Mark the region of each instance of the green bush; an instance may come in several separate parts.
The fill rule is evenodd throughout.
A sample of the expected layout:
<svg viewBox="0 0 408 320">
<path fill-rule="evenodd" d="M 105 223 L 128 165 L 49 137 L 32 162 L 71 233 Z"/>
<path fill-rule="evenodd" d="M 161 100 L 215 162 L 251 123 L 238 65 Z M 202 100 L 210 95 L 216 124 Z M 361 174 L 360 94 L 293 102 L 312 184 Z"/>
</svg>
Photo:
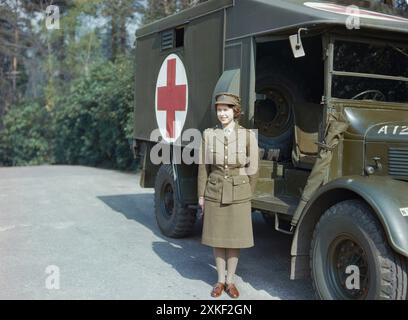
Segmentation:
<svg viewBox="0 0 408 320">
<path fill-rule="evenodd" d="M 71 82 L 69 92 L 61 97 L 56 97 L 54 107 L 49 113 L 42 102 L 28 102 L 12 107 L 3 120 L 4 129 L 0 133 L 0 165 L 32 165 L 48 163 L 97 166 L 125 170 L 131 170 L 136 169 L 129 143 L 132 137 L 133 103 L 133 65 L 131 61 L 123 57 L 113 62 L 99 62 L 94 64 L 87 75 L 83 75 Z"/>
<path fill-rule="evenodd" d="M 0 134 L 0 164 L 8 166 L 36 165 L 40 164 L 53 163 L 52 145 L 49 143 L 52 139 L 52 119 L 49 113 L 40 103 L 27 101 L 11 107 L 2 120 L 4 127 Z"/>
<path fill-rule="evenodd" d="M 131 61 L 124 59 L 116 60 L 116 63 L 106 62 L 95 64 L 91 69 L 88 77 L 83 76 L 73 82 L 70 92 L 67 96 L 60 99 L 53 111 L 55 136 L 54 142 L 56 163 L 75 164 L 108 167 L 122 169 L 134 169 L 133 159 L 129 143 L 131 132 L 133 108 L 133 70 Z"/>
</svg>

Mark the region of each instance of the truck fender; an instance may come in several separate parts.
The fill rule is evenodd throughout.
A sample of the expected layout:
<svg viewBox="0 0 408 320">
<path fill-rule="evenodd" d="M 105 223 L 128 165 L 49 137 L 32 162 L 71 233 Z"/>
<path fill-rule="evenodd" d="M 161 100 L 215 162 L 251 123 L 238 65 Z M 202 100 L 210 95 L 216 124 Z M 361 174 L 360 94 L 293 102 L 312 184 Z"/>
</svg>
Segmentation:
<svg viewBox="0 0 408 320">
<path fill-rule="evenodd" d="M 374 214 L 378 219 L 382 225 L 390 246 L 398 253 L 408 258 L 408 183 L 403 181 L 393 179 L 388 176 L 362 176 L 354 175 L 340 178 L 332 181 L 320 188 L 307 204 L 303 211 L 295 230 L 291 248 L 292 262 L 291 278 L 296 279 L 303 276 L 308 268 L 310 245 L 315 226 L 323 213 L 330 207 L 336 203 L 350 199 L 360 199 L 368 204 L 372 209 Z"/>
</svg>

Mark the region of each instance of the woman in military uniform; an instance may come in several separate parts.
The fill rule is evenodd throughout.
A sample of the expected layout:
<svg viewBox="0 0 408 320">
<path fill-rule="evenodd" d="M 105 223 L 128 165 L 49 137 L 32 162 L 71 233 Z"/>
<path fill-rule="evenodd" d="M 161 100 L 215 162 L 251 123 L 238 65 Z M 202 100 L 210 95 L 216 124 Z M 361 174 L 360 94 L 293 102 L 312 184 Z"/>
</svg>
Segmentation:
<svg viewBox="0 0 408 320">
<path fill-rule="evenodd" d="M 237 123 L 241 112 L 241 102 L 238 96 L 228 93 L 218 93 L 216 97 L 215 107 L 220 124 L 204 131 L 202 143 L 200 150 L 200 162 L 198 172 L 198 191 L 199 201 L 204 217 L 202 239 L 203 244 L 213 247 L 218 276 L 218 281 L 213 287 L 211 294 L 214 298 L 220 296 L 224 290 L 233 298 L 237 298 L 239 294 L 238 290 L 234 284 L 234 277 L 237 265 L 240 248 L 248 248 L 254 246 L 251 213 L 251 199 L 255 189 L 256 181 L 258 177 L 258 168 L 259 154 L 257 140 L 253 131 L 244 128 Z"/>
</svg>

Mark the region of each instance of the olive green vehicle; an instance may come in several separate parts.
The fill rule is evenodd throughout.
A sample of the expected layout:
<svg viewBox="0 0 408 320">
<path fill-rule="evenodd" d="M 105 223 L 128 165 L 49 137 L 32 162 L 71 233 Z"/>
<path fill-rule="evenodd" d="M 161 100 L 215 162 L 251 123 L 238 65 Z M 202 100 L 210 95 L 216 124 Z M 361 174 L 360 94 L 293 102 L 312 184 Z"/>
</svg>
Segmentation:
<svg viewBox="0 0 408 320">
<path fill-rule="evenodd" d="M 290 0 L 212 0 L 143 27 L 136 32 L 136 63 L 134 141 L 134 155 L 141 160 L 141 187 L 155 188 L 155 211 L 158 225 L 163 234 L 170 237 L 187 237 L 195 222 L 197 207 L 197 164 L 154 164 L 149 156 L 157 141 L 149 136 L 159 126 L 155 111 L 158 74 L 163 63 L 170 54 L 176 55 L 184 65 L 188 86 L 188 98 L 183 129 L 195 128 L 201 131 L 218 123 L 213 105 L 215 92 L 228 91 L 241 95 L 244 111 L 239 124 L 247 128 L 258 129 L 258 140 L 261 153 L 259 181 L 252 202 L 253 210 L 262 212 L 266 221 L 276 229 L 293 237 L 291 252 L 291 280 L 311 277 L 318 299 L 407 299 L 408 281 L 407 267 L 408 261 L 408 19 L 376 12 L 359 11 L 330 3 L 320 1 L 310 2 Z M 187 141 L 172 144 L 183 149 L 187 148 Z"/>
</svg>

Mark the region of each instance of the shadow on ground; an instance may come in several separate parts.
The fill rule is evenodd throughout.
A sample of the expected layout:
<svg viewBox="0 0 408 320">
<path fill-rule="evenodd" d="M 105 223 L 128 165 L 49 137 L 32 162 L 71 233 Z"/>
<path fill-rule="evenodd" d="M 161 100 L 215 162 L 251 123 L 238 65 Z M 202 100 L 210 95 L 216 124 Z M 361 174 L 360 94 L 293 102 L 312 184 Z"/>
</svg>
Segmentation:
<svg viewBox="0 0 408 320">
<path fill-rule="evenodd" d="M 152 250 L 165 262 L 169 264 L 184 278 L 203 281 L 211 285 L 216 281 L 216 275 L 211 248 L 201 244 L 201 234 L 202 220 L 198 220 L 190 237 L 182 239 L 174 239 L 164 236 L 160 231 L 157 225 L 154 213 L 153 193 L 135 194 L 100 196 L 99 199 L 114 210 L 127 218 L 143 225 L 164 241 L 152 241 Z M 241 250 L 240 258 L 237 273 L 242 279 L 256 290 L 263 290 L 273 297 L 278 297 L 282 299 L 314 299 L 310 280 L 301 280 L 293 281 L 289 280 L 290 266 L 290 254 L 291 236 L 277 232 L 264 222 L 259 212 L 253 212 L 253 225 L 255 246 L 253 248 Z"/>
</svg>

